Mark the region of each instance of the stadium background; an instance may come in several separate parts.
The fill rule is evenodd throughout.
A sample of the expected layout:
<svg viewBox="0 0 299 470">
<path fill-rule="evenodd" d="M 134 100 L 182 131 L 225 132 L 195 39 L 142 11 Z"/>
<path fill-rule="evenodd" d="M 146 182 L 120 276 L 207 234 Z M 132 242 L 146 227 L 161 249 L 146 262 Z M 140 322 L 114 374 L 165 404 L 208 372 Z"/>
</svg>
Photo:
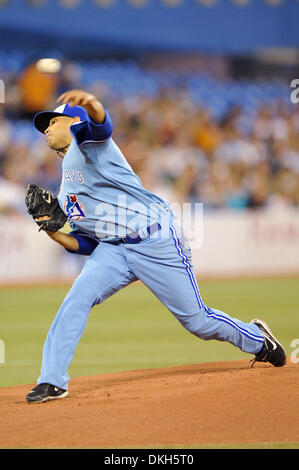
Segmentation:
<svg viewBox="0 0 299 470">
<path fill-rule="evenodd" d="M 4 85 L 0 116 L 0 290 L 2 358 L 0 386 L 32 382 L 38 376 L 43 342 L 51 322 L 71 282 L 81 268 L 84 258 L 70 255 L 39 233 L 26 212 L 24 205 L 24 186 L 33 182 L 57 192 L 61 177 L 60 161 L 32 126 L 32 117 L 37 111 L 54 107 L 57 96 L 69 88 L 83 88 L 96 94 L 110 111 L 114 122 L 114 138 L 146 187 L 176 204 L 203 202 L 203 246 L 194 248 L 194 263 L 202 295 L 207 303 L 248 321 L 254 316 L 263 316 L 280 335 L 289 354 L 292 340 L 298 336 L 297 316 L 299 261 L 299 106 L 296 91 L 290 85 L 299 75 L 299 38 L 296 26 L 299 2 L 294 0 L 163 0 L 62 0 L 58 1 L 28 0 L 0 1 L 0 77 Z M 106 372 L 226 359 L 244 358 L 243 354 L 224 344 L 199 342 L 181 329 L 160 303 L 143 287 L 136 284 L 94 309 L 71 368 L 72 377 Z M 41 58 L 56 58 L 61 68 L 54 73 L 44 73 L 35 66 Z"/>
</svg>

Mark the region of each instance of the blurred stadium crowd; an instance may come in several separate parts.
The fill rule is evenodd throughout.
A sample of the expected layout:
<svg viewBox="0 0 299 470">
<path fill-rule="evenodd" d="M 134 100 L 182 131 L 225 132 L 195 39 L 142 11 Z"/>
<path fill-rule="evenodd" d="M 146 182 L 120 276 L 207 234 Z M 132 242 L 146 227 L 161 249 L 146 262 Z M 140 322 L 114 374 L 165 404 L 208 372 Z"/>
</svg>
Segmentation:
<svg viewBox="0 0 299 470">
<path fill-rule="evenodd" d="M 56 99 L 62 91 L 73 88 L 82 88 L 96 94 L 108 110 L 114 122 L 114 138 L 145 187 L 172 202 L 203 202 L 206 209 L 229 208 L 239 210 L 246 208 L 258 208 L 276 205 L 299 206 L 299 106 L 290 102 L 290 88 L 282 84 L 227 80 L 221 81 L 210 76 L 143 69 L 135 62 L 64 62 L 61 71 L 56 74 L 46 74 L 39 71 L 34 63 L 26 64 L 17 53 L 8 55 L 0 54 L 0 77 L 5 83 L 5 103 L 0 105 L 0 213 L 24 213 L 24 186 L 29 183 L 35 183 L 58 193 L 61 177 L 61 161 L 54 151 L 48 149 L 42 136 L 33 128 L 32 117 L 39 110 L 56 108 Z"/>
</svg>

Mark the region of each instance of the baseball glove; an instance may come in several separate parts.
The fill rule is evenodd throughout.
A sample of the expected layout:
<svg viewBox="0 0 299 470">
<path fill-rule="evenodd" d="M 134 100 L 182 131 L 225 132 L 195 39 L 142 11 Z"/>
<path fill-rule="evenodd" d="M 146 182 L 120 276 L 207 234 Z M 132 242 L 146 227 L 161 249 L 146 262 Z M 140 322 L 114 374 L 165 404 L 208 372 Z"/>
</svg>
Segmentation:
<svg viewBox="0 0 299 470">
<path fill-rule="evenodd" d="M 67 220 L 67 217 L 61 209 L 59 205 L 57 197 L 49 191 L 39 187 L 34 184 L 29 184 L 26 188 L 25 202 L 29 213 L 40 228 L 39 231 L 42 230 L 50 232 L 56 232 L 64 226 Z"/>
</svg>

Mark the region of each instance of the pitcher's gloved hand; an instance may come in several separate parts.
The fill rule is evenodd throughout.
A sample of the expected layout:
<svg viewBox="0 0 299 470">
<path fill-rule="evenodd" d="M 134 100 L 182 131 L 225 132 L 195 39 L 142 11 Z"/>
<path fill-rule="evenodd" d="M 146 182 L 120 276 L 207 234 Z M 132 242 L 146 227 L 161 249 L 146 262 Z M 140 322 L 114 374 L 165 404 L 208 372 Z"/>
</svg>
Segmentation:
<svg viewBox="0 0 299 470">
<path fill-rule="evenodd" d="M 66 216 L 59 206 L 58 199 L 54 194 L 49 191 L 39 187 L 35 184 L 31 184 L 26 187 L 25 203 L 29 213 L 40 228 L 39 231 L 42 230 L 49 232 L 56 232 L 64 226 L 67 220 Z"/>
</svg>

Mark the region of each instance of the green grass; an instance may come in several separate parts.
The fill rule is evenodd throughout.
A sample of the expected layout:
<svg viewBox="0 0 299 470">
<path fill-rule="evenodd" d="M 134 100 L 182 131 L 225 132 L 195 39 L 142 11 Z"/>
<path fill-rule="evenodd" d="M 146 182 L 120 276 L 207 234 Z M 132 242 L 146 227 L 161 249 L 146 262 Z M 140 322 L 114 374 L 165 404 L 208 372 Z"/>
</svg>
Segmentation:
<svg viewBox="0 0 299 470">
<path fill-rule="evenodd" d="M 277 450 L 281 449 L 288 450 L 295 449 L 299 449 L 299 442 L 272 442 L 266 443 L 243 443 L 211 444 L 185 445 L 187 444 L 168 446 L 159 446 L 141 447 L 137 446 L 129 447 L 124 446 L 120 447 L 107 447 L 103 448 L 99 447 L 95 448 L 81 446 L 79 449 L 90 449 L 109 450 L 116 451 L 117 456 L 117 449 L 126 450 L 149 450 L 149 452 L 152 450 L 171 450 L 175 449 L 184 450 L 208 450 L 212 449 L 219 450 L 251 450 L 255 449 L 264 450 L 269 450 L 273 449 Z M 61 450 L 68 449 L 66 450 L 78 449 L 78 447 L 60 447 L 56 448 L 51 446 L 51 450 Z M 28 449 L 43 449 L 45 448 L 33 447 L 23 447 L 21 446 L 17 448 L 21 450 Z M 0 450 L 3 449 L 7 449 L 0 446 Z M 131 456 L 130 455 L 129 451 L 127 456 Z M 155 453 L 155 455 L 159 455 L 159 453 Z"/>
<path fill-rule="evenodd" d="M 100 305 L 95 306 L 92 310 L 83 336 L 77 348 L 74 359 L 69 370 L 71 377 L 75 377 L 127 370 L 162 367 L 213 361 L 242 359 L 251 357 L 229 344 L 213 341 L 201 341 L 183 329 L 175 319 L 148 289 L 139 284 L 134 284 L 118 293 Z M 0 387 L 35 382 L 39 374 L 43 345 L 47 332 L 56 313 L 68 290 L 64 287 L 0 288 L 0 338 L 5 343 L 5 363 L 0 365 Z M 298 323 L 298 307 L 299 299 L 298 278 L 284 279 L 229 280 L 225 281 L 199 281 L 202 298 L 210 306 L 224 311 L 237 318 L 248 321 L 256 316 L 263 318 L 284 345 L 289 356 L 291 349 L 291 341 L 299 336 Z"/>
<path fill-rule="evenodd" d="M 266 442 L 264 443 L 243 443 L 211 444 L 186 445 L 186 444 L 170 446 L 163 446 L 163 449 L 209 449 L 299 449 L 299 442 Z M 148 449 L 145 447 L 138 447 L 134 446 L 134 449 Z M 161 447 L 155 446 L 151 446 L 151 449 L 161 449 Z M 123 450 L 125 448 L 130 449 L 130 447 L 122 447 Z"/>
</svg>

